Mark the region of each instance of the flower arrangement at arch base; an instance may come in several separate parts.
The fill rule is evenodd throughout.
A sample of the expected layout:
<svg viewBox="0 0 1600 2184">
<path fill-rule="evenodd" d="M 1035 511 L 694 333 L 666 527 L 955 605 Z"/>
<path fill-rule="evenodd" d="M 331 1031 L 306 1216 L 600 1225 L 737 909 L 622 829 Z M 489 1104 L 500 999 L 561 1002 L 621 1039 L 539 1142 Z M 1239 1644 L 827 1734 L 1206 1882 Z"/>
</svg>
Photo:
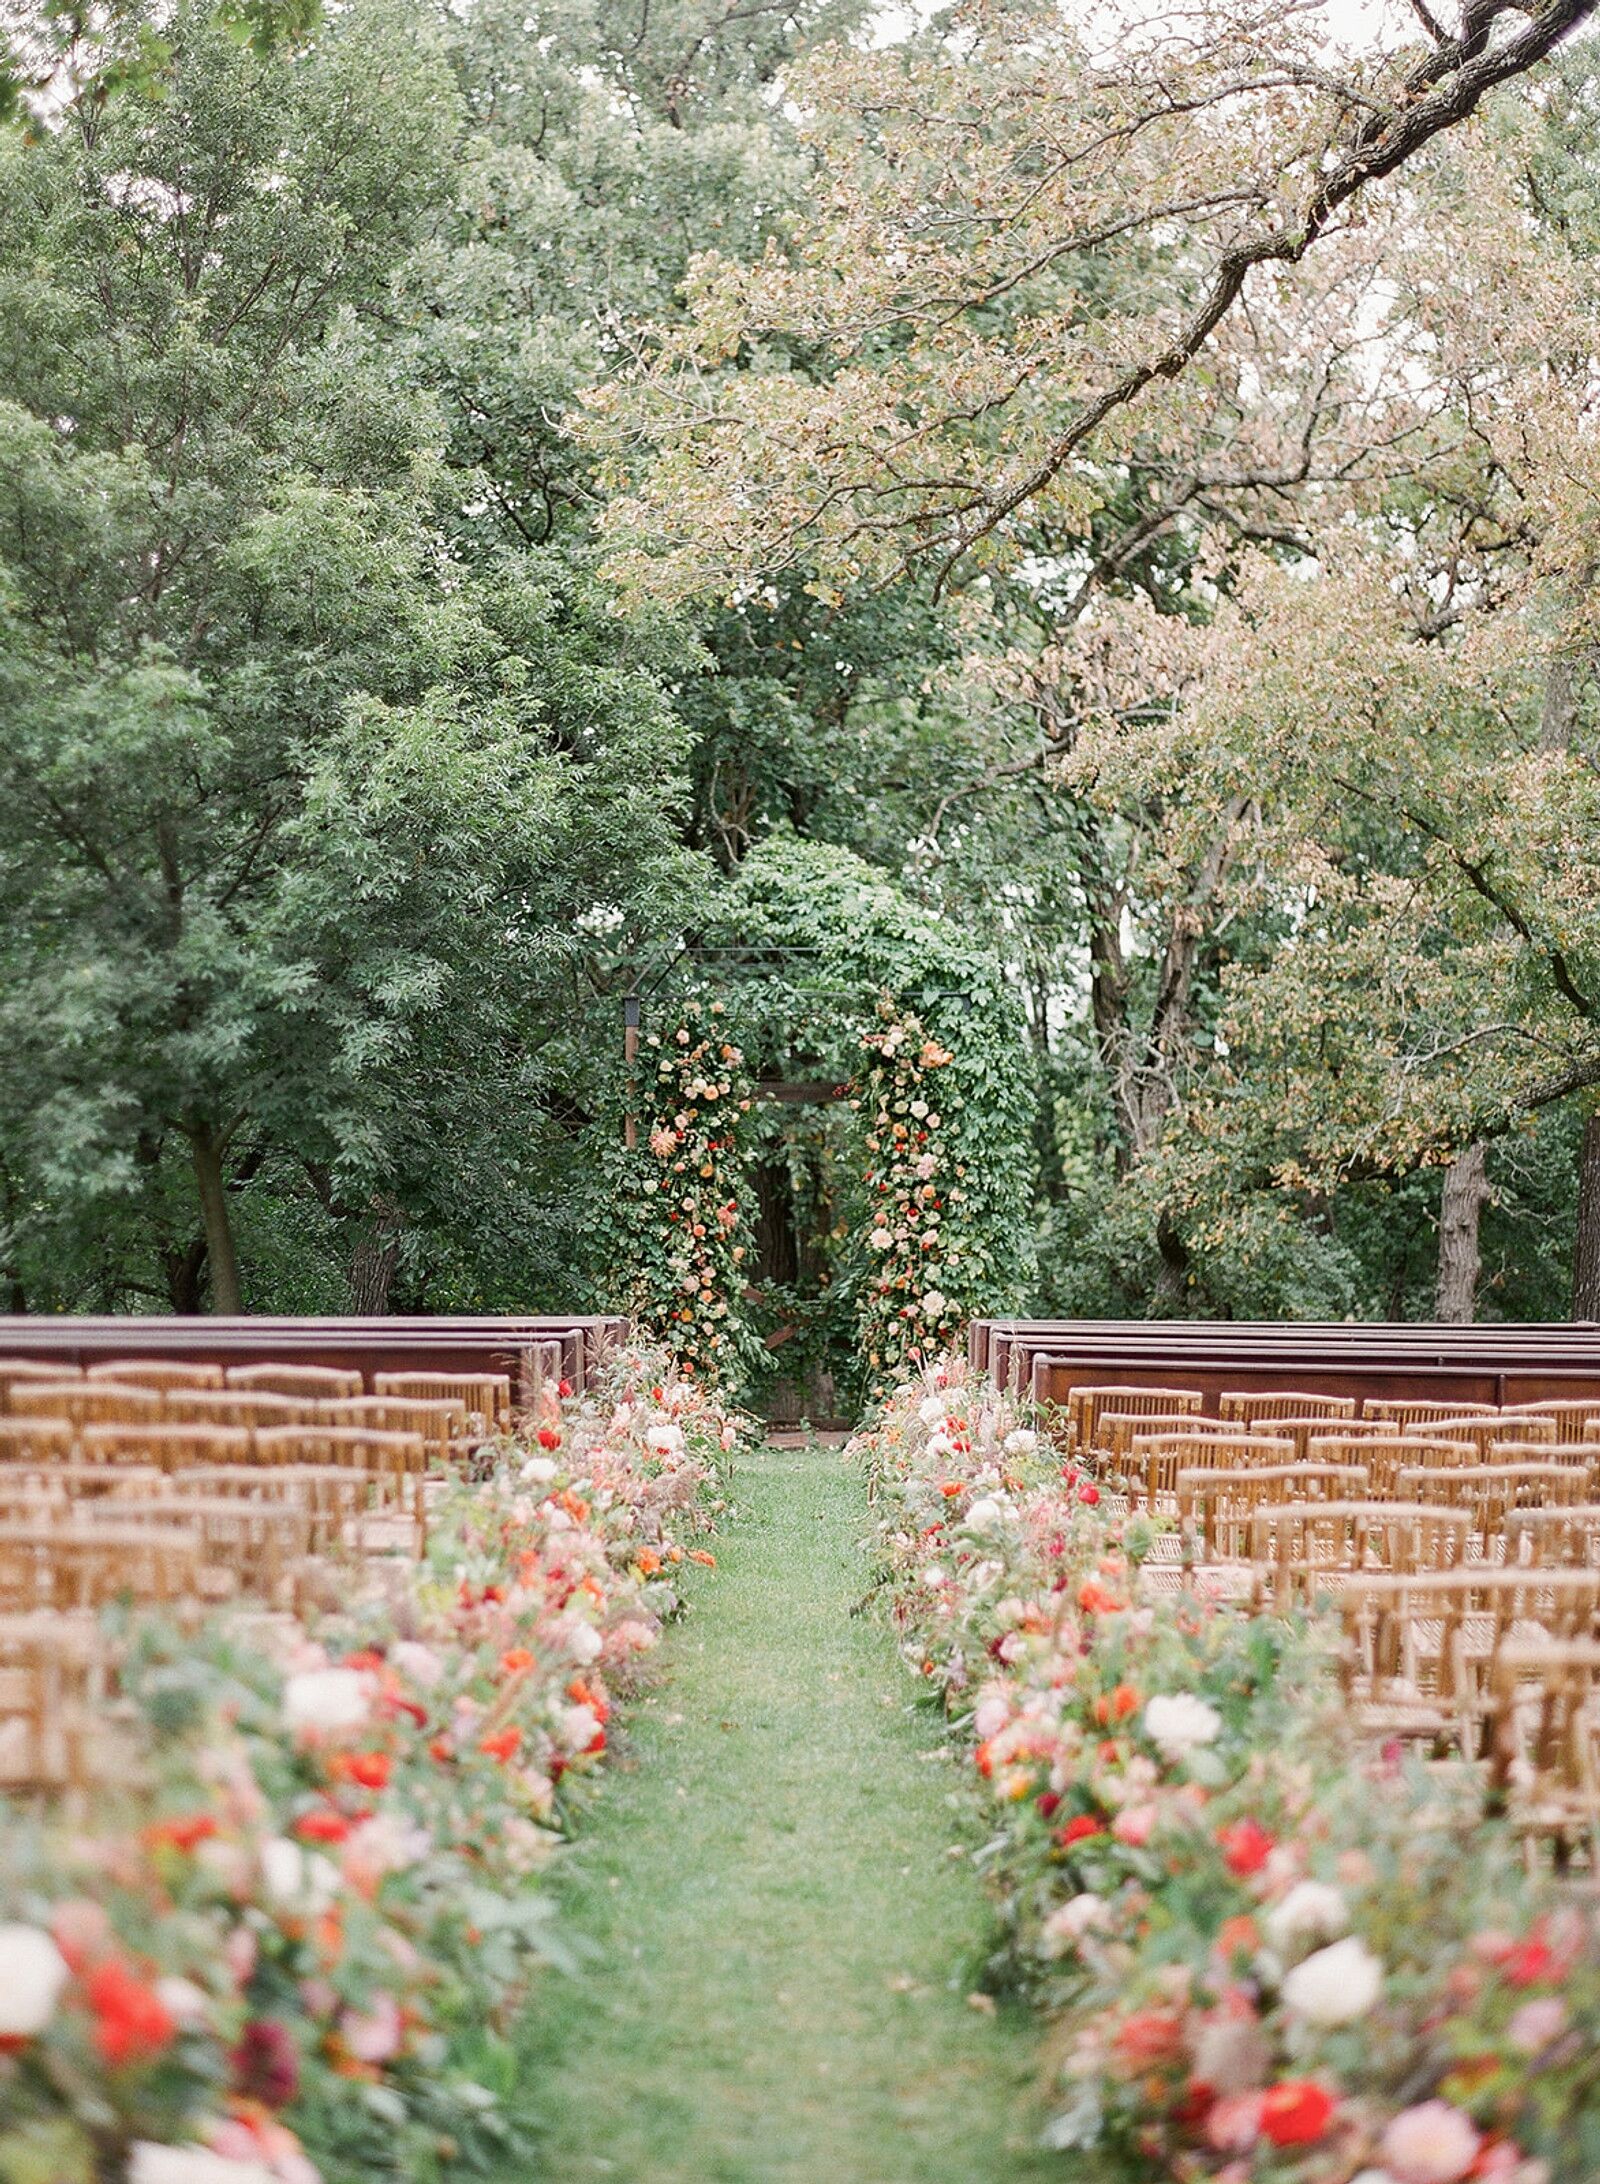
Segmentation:
<svg viewBox="0 0 1600 2184">
<path fill-rule="evenodd" d="M 900 1390 L 856 1443 L 884 1514 L 880 1542 L 891 1610 L 909 1666 L 945 1703 L 968 1753 L 1003 1930 L 994 1973 L 1024 1987 L 1048 2014 L 1058 2100 L 1046 2141 L 1075 2158 L 1095 2148 L 1133 2177 L 1251 2184 L 1591 2184 L 1600 2167 L 1600 1906 L 1530 1875 L 1509 1827 L 1485 1815 L 1480 1779 L 1358 1742 L 1339 1706 L 1331 1629 L 1154 1581 L 1151 1525 L 1111 1514 L 1097 1481 L 1062 1463 L 994 1388 L 949 1358 Z"/>
<path fill-rule="evenodd" d="M 359 2184 L 481 2170 L 506 2141 L 494 2094 L 457 2060 L 511 2025 L 537 1968 L 569 1961 L 547 1869 L 607 1752 L 612 1712 L 676 1608 L 682 1566 L 714 1559 L 702 1544 L 740 1424 L 657 1355 L 620 1360 L 606 1401 L 549 1404 L 537 1429 L 495 1446 L 490 1477 L 451 1485 L 433 1517 L 425 1560 L 389 1567 L 340 1612 L 278 1634 L 222 1614 L 183 1630 L 141 1617 L 117 1624 L 119 1780 L 84 1813 L 0 1811 L 0 2178 L 7 2184 Z"/>
</svg>

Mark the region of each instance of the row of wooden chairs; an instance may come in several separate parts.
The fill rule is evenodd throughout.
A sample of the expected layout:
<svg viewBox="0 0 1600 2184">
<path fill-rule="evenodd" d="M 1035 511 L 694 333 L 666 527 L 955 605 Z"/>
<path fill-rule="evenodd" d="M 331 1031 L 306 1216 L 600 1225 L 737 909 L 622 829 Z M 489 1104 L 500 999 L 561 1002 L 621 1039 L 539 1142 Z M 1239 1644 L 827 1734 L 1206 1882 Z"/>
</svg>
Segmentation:
<svg viewBox="0 0 1600 2184">
<path fill-rule="evenodd" d="M 1500 1419 L 1517 1422 L 1535 1418 L 1547 1420 L 1557 1440 L 1589 1439 L 1591 1419 L 1600 1423 L 1600 1398 L 1554 1399 L 1508 1409 L 1457 1400 L 1367 1398 L 1357 1410 L 1357 1398 L 1302 1391 L 1224 1391 L 1219 1397 L 1216 1424 L 1256 1428 L 1270 1423 L 1288 1425 L 1304 1434 L 1314 1422 L 1336 1420 L 1356 1431 L 1431 1431 L 1439 1420 Z M 1146 1418 L 1174 1430 L 1204 1416 L 1204 1396 L 1193 1389 L 1107 1386 L 1081 1386 L 1072 1391 L 1064 1414 L 1068 1443 L 1074 1450 L 1116 1452 L 1115 1422 Z"/>
<path fill-rule="evenodd" d="M 328 1367 L 267 1364 L 227 1368 L 152 1360 L 115 1361 L 80 1372 L 13 1361 L 0 1362 L 0 1415 L 65 1417 L 75 1423 L 208 1422 L 218 1424 L 283 1424 L 318 1421 L 328 1404 L 427 1402 L 451 1406 L 460 1416 L 460 1432 L 496 1433 L 510 1428 L 512 1412 L 511 1380 L 506 1375 L 427 1372 L 375 1373 L 370 1397 L 364 1392 L 361 1373 Z"/>
<path fill-rule="evenodd" d="M 1300 1462 L 1310 1466 L 1334 1466 L 1362 1471 L 1370 1498 L 1392 1498 L 1403 1474 L 1423 1471 L 1451 1476 L 1498 1468 L 1539 1468 L 1559 1471 L 1600 1493 L 1600 1443 L 1562 1443 L 1551 1440 L 1494 1440 L 1481 1449 L 1471 1439 L 1447 1440 L 1418 1436 L 1318 1436 L 1307 1442 L 1302 1455 L 1292 1444 L 1265 1434 L 1246 1434 L 1218 1427 L 1212 1431 L 1135 1436 L 1125 1456 L 1105 1469 L 1109 1483 L 1150 1512 L 1171 1508 L 1182 1471 L 1277 1469 Z"/>
</svg>

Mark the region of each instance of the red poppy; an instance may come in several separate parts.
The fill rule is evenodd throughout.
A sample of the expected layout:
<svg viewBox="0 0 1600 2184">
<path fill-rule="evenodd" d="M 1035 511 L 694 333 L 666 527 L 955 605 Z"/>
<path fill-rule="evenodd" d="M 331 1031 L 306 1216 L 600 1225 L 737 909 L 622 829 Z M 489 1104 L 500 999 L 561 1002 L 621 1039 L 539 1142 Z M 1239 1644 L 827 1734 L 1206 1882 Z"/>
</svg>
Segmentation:
<svg viewBox="0 0 1600 2184">
<path fill-rule="evenodd" d="M 388 1786 L 392 1770 L 392 1761 L 389 1753 L 378 1751 L 335 1754 L 329 1763 L 329 1773 L 335 1780 L 353 1783 L 370 1790 L 380 1790 Z"/>
<path fill-rule="evenodd" d="M 1259 2126 L 1261 2132 L 1274 2146 L 1283 2147 L 1312 2144 L 1324 2136 L 1335 2112 L 1336 2100 L 1325 2088 L 1311 2081 L 1288 2080 L 1269 2088 L 1262 2097 Z"/>
<path fill-rule="evenodd" d="M 115 2070 L 159 2057 L 176 2035 L 176 2023 L 153 1986 L 121 1959 L 110 1958 L 90 1971 L 85 1983 L 85 1996 L 96 2020 L 93 2036 L 97 2053 Z"/>
<path fill-rule="evenodd" d="M 304 1813 L 293 1824 L 293 1832 L 304 1841 L 335 1845 L 345 1842 L 356 1824 L 350 1817 L 331 1807 Z"/>
<path fill-rule="evenodd" d="M 1076 1843 L 1105 1833 L 1104 1822 L 1099 1816 L 1085 1813 L 1074 1816 L 1056 1832 L 1056 1841 L 1063 1848 L 1070 1847 Z"/>
<path fill-rule="evenodd" d="M 1229 1872 L 1239 1878 L 1251 1877 L 1261 1871 L 1275 1846 L 1275 1838 L 1253 1818 L 1247 1817 L 1218 1830 L 1216 1838 Z"/>
<path fill-rule="evenodd" d="M 216 1836 L 219 1831 L 219 1822 L 211 1814 L 197 1814 L 172 1818 L 154 1823 L 144 1831 L 144 1840 L 152 1847 L 169 1846 L 184 1852 L 193 1851 L 199 1843 Z"/>
</svg>

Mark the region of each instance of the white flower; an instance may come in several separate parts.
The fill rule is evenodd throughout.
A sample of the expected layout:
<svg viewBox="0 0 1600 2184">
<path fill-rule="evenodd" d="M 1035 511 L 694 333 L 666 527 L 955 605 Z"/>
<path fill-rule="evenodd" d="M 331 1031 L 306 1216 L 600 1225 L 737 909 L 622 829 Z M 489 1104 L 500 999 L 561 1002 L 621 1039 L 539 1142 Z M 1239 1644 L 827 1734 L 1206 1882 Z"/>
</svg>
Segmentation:
<svg viewBox="0 0 1600 2184">
<path fill-rule="evenodd" d="M 972 1502 L 967 1512 L 965 1521 L 968 1528 L 977 1531 L 986 1530 L 1003 1521 L 1006 1511 L 1000 1500 L 993 1496 L 981 1496 Z"/>
<path fill-rule="evenodd" d="M 581 1753 L 587 1749 L 602 1728 L 598 1715 L 587 1705 L 572 1705 L 561 1710 L 557 1724 L 558 1741 L 570 1753 Z"/>
<path fill-rule="evenodd" d="M 1311 1954 L 1289 1972 L 1282 1984 L 1282 1997 L 1287 2006 L 1306 2022 L 1320 2028 L 1349 2024 L 1368 2013 L 1383 1992 L 1384 1966 L 1357 1936 L 1349 1936 Z"/>
<path fill-rule="evenodd" d="M 1003 1693 L 991 1691 L 985 1694 L 977 1706 L 974 1721 L 974 1734 L 980 1742 L 985 1742 L 1007 1725 L 1011 1718 L 1011 1704 Z"/>
<path fill-rule="evenodd" d="M 284 1685 L 283 1710 L 285 1725 L 292 1731 L 339 1732 L 365 1724 L 370 1710 L 369 1683 L 364 1673 L 346 1668 L 325 1668 L 292 1674 Z"/>
<path fill-rule="evenodd" d="M 944 1294 L 935 1288 L 931 1288 L 923 1294 L 921 1301 L 922 1309 L 931 1317 L 937 1319 L 945 1313 L 948 1307 L 948 1301 Z"/>
<path fill-rule="evenodd" d="M 157 1980 L 155 1990 L 159 1999 L 175 2022 L 184 2026 L 196 2025 L 204 2022 L 208 2009 L 208 1996 L 194 1981 L 177 1976 L 168 1976 Z"/>
<path fill-rule="evenodd" d="M 1108 1907 L 1103 1899 L 1091 1893 L 1082 1893 L 1059 1906 L 1044 1920 L 1041 1937 L 1046 1955 L 1058 1955 L 1077 1945 L 1089 1931 L 1106 1924 L 1109 1917 Z"/>
<path fill-rule="evenodd" d="M 390 1656 L 393 1665 L 421 1689 L 434 1689 L 444 1675 L 444 1662 L 430 1647 L 417 1641 L 399 1640 L 391 1647 Z"/>
<path fill-rule="evenodd" d="M 278 1906 L 299 1916 L 317 1917 L 330 1908 L 340 1891 L 340 1874 L 330 1861 L 319 1853 L 309 1852 L 290 1838 L 278 1837 L 267 1840 L 261 1847 L 262 1874 L 267 1894 Z"/>
<path fill-rule="evenodd" d="M 938 1563 L 930 1563 L 923 1568 L 920 1574 L 921 1583 L 926 1589 L 933 1590 L 941 1587 L 947 1582 L 947 1571 Z"/>
<path fill-rule="evenodd" d="M 273 2170 L 264 2164 L 234 2160 L 197 2146 L 166 2146 L 148 2142 L 135 2142 L 127 2169 L 128 2184 L 277 2184 Z"/>
<path fill-rule="evenodd" d="M 1180 1761 L 1193 1749 L 1207 1745 L 1214 1741 L 1222 1727 L 1221 1717 L 1209 1703 L 1191 1693 L 1153 1696 L 1144 1708 L 1143 1721 L 1145 1732 L 1170 1760 Z"/>
<path fill-rule="evenodd" d="M 520 1483 L 531 1485 L 541 1485 L 549 1483 L 556 1476 L 558 1467 L 552 1459 L 546 1456 L 529 1457 L 521 1467 L 518 1475 Z"/>
<path fill-rule="evenodd" d="M 955 1453 L 954 1443 L 948 1434 L 941 1430 L 931 1433 L 926 1444 L 926 1452 L 930 1457 L 943 1458 Z"/>
<path fill-rule="evenodd" d="M 919 1406 L 918 1415 L 921 1423 L 931 1430 L 941 1427 L 944 1423 L 946 1415 L 946 1400 L 943 1395 L 935 1393 L 925 1398 Z"/>
<path fill-rule="evenodd" d="M 1330 1940 L 1346 1932 L 1349 1921 L 1345 1898 L 1337 1888 L 1308 1879 L 1295 1884 L 1266 1915 L 1265 1930 L 1270 1943 L 1282 1956 L 1312 1940 Z"/>
<path fill-rule="evenodd" d="M 1003 1451 L 1008 1455 L 1017 1456 L 1031 1455 L 1037 1447 L 1037 1436 L 1033 1431 L 1025 1429 L 1016 1429 L 1007 1435 L 1002 1444 Z"/>
<path fill-rule="evenodd" d="M 661 1421 L 649 1426 L 645 1436 L 646 1447 L 652 1454 L 662 1457 L 683 1455 L 685 1445 L 684 1436 L 681 1427 L 669 1421 Z"/>
<path fill-rule="evenodd" d="M 869 1240 L 870 1248 L 879 1251 L 885 1251 L 891 1248 L 894 1240 L 891 1231 L 885 1227 L 879 1226 L 872 1231 Z"/>
<path fill-rule="evenodd" d="M 566 1652 L 581 1665 L 588 1665 L 598 1658 L 605 1642 L 593 1625 L 578 1617 L 562 1618 L 557 1628 L 560 1643 Z"/>
<path fill-rule="evenodd" d="M 29 2039 L 43 2030 L 54 2014 L 60 1993 L 70 1971 L 54 1941 L 42 1928 L 20 1923 L 0 1924 L 0 2038 Z"/>
</svg>

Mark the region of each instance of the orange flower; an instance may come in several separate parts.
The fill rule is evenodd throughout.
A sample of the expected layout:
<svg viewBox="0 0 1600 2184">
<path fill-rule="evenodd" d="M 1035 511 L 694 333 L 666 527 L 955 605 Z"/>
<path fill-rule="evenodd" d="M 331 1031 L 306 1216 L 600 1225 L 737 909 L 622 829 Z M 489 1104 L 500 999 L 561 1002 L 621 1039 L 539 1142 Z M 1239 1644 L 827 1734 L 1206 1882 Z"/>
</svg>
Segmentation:
<svg viewBox="0 0 1600 2184">
<path fill-rule="evenodd" d="M 478 1748 L 480 1752 L 502 1763 L 508 1762 L 519 1748 L 522 1740 L 522 1730 L 513 1725 L 481 1739 Z"/>
<path fill-rule="evenodd" d="M 1131 1685 L 1120 1683 L 1109 1692 L 1100 1694 L 1094 1705 L 1095 1721 L 1102 1726 L 1121 1721 L 1137 1710 L 1139 1703 L 1138 1693 Z"/>
<path fill-rule="evenodd" d="M 650 1577 L 659 1573 L 662 1567 L 661 1557 L 649 1548 L 641 1548 L 636 1555 L 634 1568 L 641 1576 Z"/>
<path fill-rule="evenodd" d="M 502 1674 L 509 1676 L 521 1675 L 533 1669 L 536 1664 L 535 1656 L 529 1648 L 515 1647 L 503 1652 L 499 1664 Z"/>
<path fill-rule="evenodd" d="M 388 1753 L 380 1751 L 335 1754 L 329 1761 L 328 1770 L 330 1777 L 336 1781 L 356 1784 L 370 1790 L 380 1790 L 388 1786 L 392 1770 L 392 1760 Z"/>
<path fill-rule="evenodd" d="M 211 1814 L 197 1814 L 177 1817 L 154 1823 L 143 1831 L 143 1840 L 152 1848 L 167 1846 L 186 1852 L 193 1851 L 199 1843 L 215 1836 L 219 1831 L 219 1823 Z"/>
<path fill-rule="evenodd" d="M 703 1549 L 695 1549 L 690 1551 L 689 1559 L 694 1562 L 703 1566 L 711 1568 L 716 1568 L 716 1561 L 713 1554 Z"/>
</svg>

